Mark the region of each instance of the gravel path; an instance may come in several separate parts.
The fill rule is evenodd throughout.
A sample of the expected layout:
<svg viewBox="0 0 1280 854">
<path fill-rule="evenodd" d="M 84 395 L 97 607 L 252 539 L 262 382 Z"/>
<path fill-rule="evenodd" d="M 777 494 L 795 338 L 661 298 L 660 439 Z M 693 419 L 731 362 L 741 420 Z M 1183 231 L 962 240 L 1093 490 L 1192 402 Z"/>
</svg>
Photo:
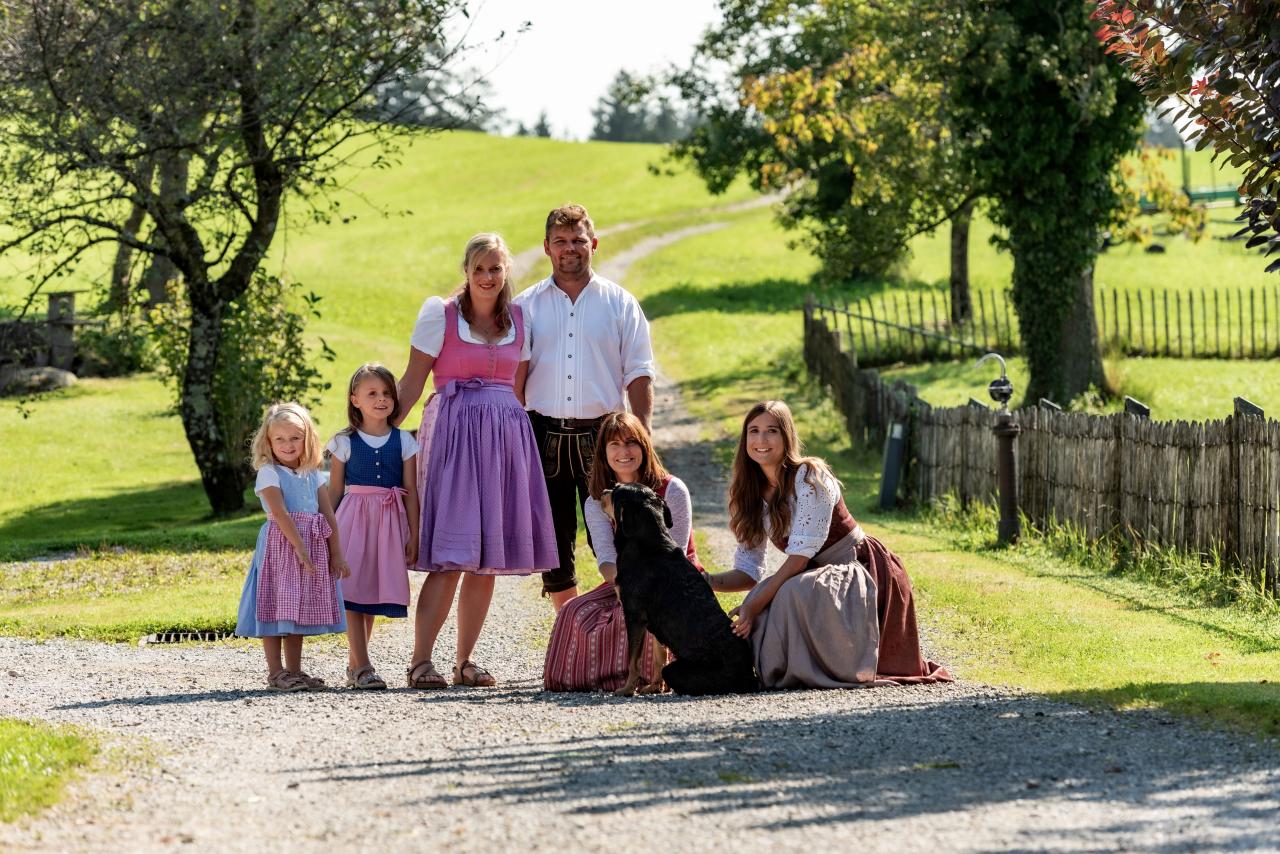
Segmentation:
<svg viewBox="0 0 1280 854">
<path fill-rule="evenodd" d="M 500 688 L 415 692 L 399 687 L 411 630 L 406 620 L 379 629 L 372 649 L 394 690 L 277 695 L 263 691 L 261 653 L 250 645 L 150 647 L 0 639 L 0 715 L 78 724 L 103 733 L 111 767 L 75 784 L 73 796 L 38 819 L 0 826 L 0 850 L 169 850 L 189 844 L 215 850 L 375 850 L 391 845 L 461 850 L 724 849 L 738 843 L 775 850 L 946 851 L 1276 850 L 1280 773 L 1275 746 L 1210 730 L 1157 713 L 1096 711 L 963 681 L 953 685 L 840 691 L 805 691 L 703 699 L 555 694 L 540 691 L 541 661 L 551 616 L 532 579 L 502 579 L 476 657 L 499 678 Z M 720 503 L 724 478 L 671 383 L 661 381 L 656 435 L 669 462 L 692 485 L 698 519 L 722 561 L 731 549 Z M 306 667 L 337 682 L 346 659 L 342 645 L 316 643 L 303 650 Z M 452 625 L 443 634 L 436 661 L 452 661 Z"/>
</svg>

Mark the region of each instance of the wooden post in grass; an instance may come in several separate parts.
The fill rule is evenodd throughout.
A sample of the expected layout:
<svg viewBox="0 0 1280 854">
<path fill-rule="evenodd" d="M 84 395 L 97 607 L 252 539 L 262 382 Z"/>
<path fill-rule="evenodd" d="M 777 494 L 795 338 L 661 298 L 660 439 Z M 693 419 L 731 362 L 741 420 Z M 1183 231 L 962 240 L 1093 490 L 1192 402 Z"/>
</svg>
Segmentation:
<svg viewBox="0 0 1280 854">
<path fill-rule="evenodd" d="M 1192 291 L 1187 291 L 1187 318 L 1190 322 L 1192 338 L 1192 359 L 1196 359 L 1196 292 Z"/>
<path fill-rule="evenodd" d="M 1164 349 L 1164 353 L 1166 357 L 1170 355 L 1171 338 L 1170 331 L 1170 316 L 1168 296 L 1170 291 L 1166 287 L 1163 292 L 1164 334 L 1165 334 Z"/>
<path fill-rule="evenodd" d="M 1118 289 L 1114 288 L 1111 290 L 1112 296 L 1112 309 L 1113 319 L 1114 337 L 1118 342 L 1120 339 L 1119 313 L 1118 308 Z"/>
<path fill-rule="evenodd" d="M 1250 352 L 1252 357 L 1257 357 L 1256 332 L 1256 321 L 1257 315 L 1255 309 L 1255 293 L 1254 289 L 1250 289 L 1249 293 L 1250 313 L 1250 321 L 1249 325 L 1250 331 Z"/>
<path fill-rule="evenodd" d="M 1145 313 L 1144 302 L 1142 293 L 1139 289 L 1137 293 L 1139 328 L 1139 336 L 1140 340 L 1137 352 L 1140 354 L 1145 354 L 1145 341 L 1146 337 L 1143 328 Z"/>
<path fill-rule="evenodd" d="M 1224 294 L 1225 311 L 1227 327 L 1227 349 L 1224 357 L 1230 358 L 1233 351 L 1232 335 L 1233 337 L 1231 305 L 1230 291 L 1225 289 Z"/>
<path fill-rule="evenodd" d="M 1244 350 L 1245 336 L 1243 308 L 1243 291 L 1237 288 L 1237 311 L 1239 322 L 1239 352 L 1242 359 L 1245 354 Z"/>
<path fill-rule="evenodd" d="M 60 291 L 47 294 L 48 359 L 51 366 L 63 370 L 70 370 L 75 358 L 74 336 L 75 316 L 75 291 Z"/>
<path fill-rule="evenodd" d="M 1132 354 L 1133 342 L 1132 305 L 1130 292 L 1126 291 L 1125 295 L 1126 309 L 1126 344 L 1124 351 L 1128 354 Z"/>
<path fill-rule="evenodd" d="M 987 326 L 985 292 L 979 290 L 979 312 L 982 340 L 982 349 L 991 349 L 989 346 Z M 971 331 L 971 339 L 976 343 L 976 339 L 977 327 Z"/>
<path fill-rule="evenodd" d="M 1219 295 L 1219 291 L 1215 286 L 1214 295 L 1215 323 L 1214 322 L 1215 343 L 1214 350 L 1216 356 L 1222 356 L 1221 343 L 1221 319 Z"/>
<path fill-rule="evenodd" d="M 1157 304 L 1155 292 L 1154 288 L 1149 289 L 1150 296 L 1151 318 L 1151 345 L 1150 355 L 1155 356 L 1159 353 L 1158 337 Z"/>
<path fill-rule="evenodd" d="M 1182 313 L 1182 293 L 1178 292 L 1176 296 L 1176 301 L 1177 315 L 1176 319 L 1177 323 L 1177 351 L 1179 359 L 1183 357 L 1183 336 Z"/>
<path fill-rule="evenodd" d="M 920 324 L 922 330 L 928 328 L 925 320 L 923 294 L 917 295 Z M 926 337 L 922 336 L 922 349 L 927 353 L 930 339 Z"/>
</svg>

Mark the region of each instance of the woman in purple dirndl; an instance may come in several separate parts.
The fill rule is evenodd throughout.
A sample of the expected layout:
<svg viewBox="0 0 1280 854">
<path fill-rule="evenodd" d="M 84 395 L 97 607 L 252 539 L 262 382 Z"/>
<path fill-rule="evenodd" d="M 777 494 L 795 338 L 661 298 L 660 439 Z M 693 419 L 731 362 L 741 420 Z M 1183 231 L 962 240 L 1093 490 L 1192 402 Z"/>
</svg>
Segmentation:
<svg viewBox="0 0 1280 854">
<path fill-rule="evenodd" d="M 550 508 L 537 447 L 522 400 L 530 346 L 521 310 L 511 302 L 510 253 L 500 235 L 479 233 L 469 241 L 464 258 L 465 286 L 451 299 L 429 298 L 423 306 L 412 336 L 410 360 L 399 385 L 403 412 L 419 399 L 429 373 L 436 391 L 425 406 L 419 434 L 418 475 L 422 514 L 417 568 L 428 572 L 416 606 L 414 654 L 407 673 L 410 688 L 444 688 L 447 683 L 431 662 L 435 642 L 462 577 L 457 619 L 458 637 L 453 685 L 492 686 L 495 678 L 471 660 L 491 599 L 496 575 L 528 575 L 557 567 L 558 561 Z"/>
</svg>

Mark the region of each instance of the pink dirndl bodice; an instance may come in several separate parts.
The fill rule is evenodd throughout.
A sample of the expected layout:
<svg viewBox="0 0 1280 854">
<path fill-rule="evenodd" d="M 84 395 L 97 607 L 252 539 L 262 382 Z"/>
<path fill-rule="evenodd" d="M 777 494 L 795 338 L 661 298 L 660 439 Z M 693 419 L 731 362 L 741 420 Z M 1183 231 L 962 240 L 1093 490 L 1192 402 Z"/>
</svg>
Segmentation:
<svg viewBox="0 0 1280 854">
<path fill-rule="evenodd" d="M 513 304 L 508 306 L 515 333 L 514 340 L 507 344 L 479 344 L 463 340 L 458 331 L 459 311 L 456 298 L 445 302 L 445 329 L 444 342 L 432 368 L 433 379 L 436 392 L 442 392 L 450 381 L 480 379 L 486 383 L 513 386 L 515 375 L 519 365 L 524 338 L 524 322 L 520 307 Z"/>
</svg>

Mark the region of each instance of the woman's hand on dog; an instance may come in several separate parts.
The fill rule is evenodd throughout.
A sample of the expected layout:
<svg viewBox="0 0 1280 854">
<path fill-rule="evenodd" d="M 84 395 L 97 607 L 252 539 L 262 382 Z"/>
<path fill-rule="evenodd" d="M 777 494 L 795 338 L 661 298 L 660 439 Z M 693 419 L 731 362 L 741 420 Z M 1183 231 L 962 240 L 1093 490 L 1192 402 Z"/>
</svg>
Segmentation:
<svg viewBox="0 0 1280 854">
<path fill-rule="evenodd" d="M 758 612 L 755 608 L 753 602 L 747 601 L 731 610 L 727 616 L 735 620 L 732 629 L 736 635 L 745 639 L 750 637 L 753 621 Z"/>
</svg>

